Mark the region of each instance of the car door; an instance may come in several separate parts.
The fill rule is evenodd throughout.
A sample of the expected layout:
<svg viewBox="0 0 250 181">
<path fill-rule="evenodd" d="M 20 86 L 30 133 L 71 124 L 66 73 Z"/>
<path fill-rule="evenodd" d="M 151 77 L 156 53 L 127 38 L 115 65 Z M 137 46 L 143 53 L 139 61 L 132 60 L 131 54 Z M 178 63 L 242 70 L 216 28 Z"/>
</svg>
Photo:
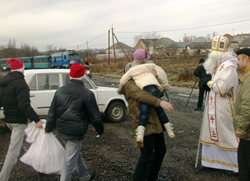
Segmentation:
<svg viewBox="0 0 250 181">
<path fill-rule="evenodd" d="M 38 74 L 34 76 L 33 77 L 29 83 L 30 93 L 31 104 L 33 108 L 34 108 L 38 115 L 47 115 L 51 104 L 51 102 L 54 96 L 55 91 L 60 87 L 59 80 L 59 74 L 57 73 L 44 73 L 42 74 Z"/>
</svg>

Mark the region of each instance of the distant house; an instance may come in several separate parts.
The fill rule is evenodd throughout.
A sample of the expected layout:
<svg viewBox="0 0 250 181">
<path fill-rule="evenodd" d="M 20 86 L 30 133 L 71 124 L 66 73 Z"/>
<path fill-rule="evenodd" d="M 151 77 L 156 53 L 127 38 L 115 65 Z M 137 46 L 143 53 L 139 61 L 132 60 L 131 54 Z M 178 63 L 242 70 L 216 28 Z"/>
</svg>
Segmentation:
<svg viewBox="0 0 250 181">
<path fill-rule="evenodd" d="M 125 53 L 132 53 L 130 52 L 134 50 L 135 49 L 121 42 L 118 43 L 117 43 L 111 46 L 110 46 L 109 50 L 110 48 L 110 54 L 114 54 L 114 48 L 115 50 L 115 54 L 118 54 L 123 53 L 124 50 Z M 107 55 L 108 53 L 108 49 L 109 48 L 105 49 Z M 123 49 L 123 52 L 122 50 Z"/>
<path fill-rule="evenodd" d="M 135 49 L 143 49 L 147 50 L 150 54 L 154 53 L 156 46 L 156 41 L 157 43 L 158 39 L 140 39 L 137 44 L 136 43 Z"/>
<path fill-rule="evenodd" d="M 250 48 L 250 37 L 245 39 L 240 43 L 239 47 L 240 45 L 240 48 Z"/>
<path fill-rule="evenodd" d="M 199 37 L 195 39 L 191 42 L 210 42 L 211 44 L 211 40 L 205 37 Z"/>
<path fill-rule="evenodd" d="M 168 47 L 170 44 L 175 43 L 175 41 L 169 38 L 165 37 L 162 38 L 157 41 L 158 48 L 160 46 Z"/>
<path fill-rule="evenodd" d="M 208 39 L 204 37 L 199 37 L 194 40 L 190 44 L 186 46 L 186 49 L 187 53 L 192 54 L 192 55 L 199 54 L 204 52 L 208 52 L 211 48 L 211 40 Z"/>
<path fill-rule="evenodd" d="M 232 49 L 233 48 L 234 49 L 239 48 L 239 42 L 233 39 L 235 38 L 233 36 L 229 34 L 228 34 L 223 35 L 229 39 L 229 42 L 228 49 Z"/>
<path fill-rule="evenodd" d="M 186 46 L 190 44 L 190 42 L 172 42 L 164 45 L 164 49 L 165 53 L 169 56 L 179 55 L 186 51 Z"/>
<path fill-rule="evenodd" d="M 234 36 L 233 35 L 233 39 L 240 43 L 244 40 L 248 38 L 250 38 L 250 34 L 248 33 L 249 34 L 245 34 L 241 33 L 243 34 L 238 34 Z"/>
<path fill-rule="evenodd" d="M 173 52 L 176 52 L 176 42 L 173 40 L 167 37 L 164 37 L 157 40 L 156 45 L 156 50 L 157 50 L 156 54 L 159 54 L 156 56 L 163 58 L 163 57 L 166 58 L 168 56 L 170 56 L 176 53 Z"/>
<path fill-rule="evenodd" d="M 96 57 L 98 60 L 104 60 L 108 59 L 108 55 L 110 50 L 110 58 L 113 59 L 114 59 L 114 50 L 115 52 L 115 57 L 117 58 L 121 58 L 125 57 L 125 53 L 124 55 L 123 50 L 126 54 L 127 55 L 132 55 L 133 51 L 134 53 L 134 48 L 127 45 L 121 42 L 115 44 L 111 46 L 110 47 L 110 48 L 105 49 L 106 54 L 97 54 Z"/>
</svg>

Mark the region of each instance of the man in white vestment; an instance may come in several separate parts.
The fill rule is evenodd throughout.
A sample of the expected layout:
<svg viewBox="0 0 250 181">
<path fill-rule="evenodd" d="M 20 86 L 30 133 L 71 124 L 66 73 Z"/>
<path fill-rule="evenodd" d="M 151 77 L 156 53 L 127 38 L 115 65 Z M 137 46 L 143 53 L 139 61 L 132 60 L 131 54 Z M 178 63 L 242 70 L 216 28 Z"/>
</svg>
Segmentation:
<svg viewBox="0 0 250 181">
<path fill-rule="evenodd" d="M 211 89 L 209 93 L 207 98 L 206 107 L 204 111 L 204 118 L 201 130 L 201 137 L 200 141 L 202 144 L 202 166 L 217 169 L 232 171 L 238 173 L 237 153 L 238 143 L 239 143 L 238 139 L 235 135 L 233 124 L 234 104 L 235 99 L 238 87 L 238 83 L 237 64 L 238 60 L 235 55 L 233 51 L 227 51 L 228 43 L 228 39 L 224 36 L 215 36 L 212 41 L 212 50 L 204 64 L 205 69 L 207 74 L 212 74 L 212 79 L 207 84 Z"/>
</svg>

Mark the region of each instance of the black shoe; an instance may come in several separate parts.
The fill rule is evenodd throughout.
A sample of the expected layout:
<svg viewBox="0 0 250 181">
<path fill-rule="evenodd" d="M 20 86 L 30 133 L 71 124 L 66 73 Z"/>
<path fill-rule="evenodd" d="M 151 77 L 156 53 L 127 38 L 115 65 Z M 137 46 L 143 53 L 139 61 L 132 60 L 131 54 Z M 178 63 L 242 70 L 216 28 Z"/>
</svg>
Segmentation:
<svg viewBox="0 0 250 181">
<path fill-rule="evenodd" d="M 198 111 L 202 111 L 202 109 L 200 108 L 196 108 L 193 110 Z"/>
<path fill-rule="evenodd" d="M 91 175 L 90 180 L 93 180 L 96 174 L 96 172 L 94 171 L 90 173 L 90 177 Z"/>
</svg>

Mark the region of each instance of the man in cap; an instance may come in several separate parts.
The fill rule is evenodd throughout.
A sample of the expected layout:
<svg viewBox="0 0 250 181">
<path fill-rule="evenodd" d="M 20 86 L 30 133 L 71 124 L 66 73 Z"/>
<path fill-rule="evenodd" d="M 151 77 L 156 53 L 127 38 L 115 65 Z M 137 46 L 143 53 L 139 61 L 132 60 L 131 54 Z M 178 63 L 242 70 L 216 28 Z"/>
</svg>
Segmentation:
<svg viewBox="0 0 250 181">
<path fill-rule="evenodd" d="M 202 106 L 204 97 L 204 93 L 206 93 L 211 90 L 210 89 L 207 85 L 207 83 L 210 79 L 211 81 L 211 75 L 206 73 L 206 69 L 205 71 L 203 64 L 205 60 L 203 58 L 199 60 L 199 65 L 193 72 L 193 74 L 197 77 L 199 77 L 199 95 L 197 105 L 197 107 L 193 110 L 198 111 L 202 111 Z"/>
<path fill-rule="evenodd" d="M 208 95 L 208 97 L 204 111 L 204 118 L 201 131 L 202 155 L 202 166 L 207 167 L 231 171 L 237 173 L 238 171 L 237 157 L 238 139 L 235 135 L 233 124 L 235 94 L 238 88 L 238 80 L 237 65 L 238 59 L 233 51 L 228 51 L 227 49 L 229 41 L 225 36 L 215 36 L 212 40 L 212 50 L 204 64 L 204 67 L 207 73 L 212 75 L 212 80 L 207 82 L 208 87 L 211 89 Z"/>
<path fill-rule="evenodd" d="M 236 136 L 240 138 L 240 142 L 238 148 L 238 153 L 239 175 L 239 180 L 241 181 L 250 180 L 250 98 L 249 94 L 250 90 L 250 50 L 249 48 L 245 48 L 237 51 L 236 53 L 238 56 L 238 65 L 240 69 L 244 72 L 242 77 L 240 79 L 240 83 L 236 98 L 235 105 L 235 113 L 233 118 L 235 131 Z"/>
<path fill-rule="evenodd" d="M 85 88 L 82 80 L 84 76 L 86 68 L 81 65 L 75 62 L 71 67 L 69 75 L 71 80 L 69 84 L 59 88 L 56 92 L 52 101 L 49 111 L 45 131 L 47 132 L 51 132 L 55 126 L 59 133 L 59 136 L 65 140 L 66 150 L 64 161 L 65 160 L 62 170 L 60 181 L 66 181 L 71 180 L 72 173 L 76 170 L 78 173 L 80 180 L 87 181 L 92 180 L 95 175 L 95 171 L 89 174 L 88 169 L 82 157 L 81 153 L 81 149 L 83 137 L 86 132 L 88 127 L 88 123 L 91 122 L 99 135 L 103 134 L 103 125 L 102 121 L 96 101 L 95 96 L 91 91 Z"/>
<path fill-rule="evenodd" d="M 84 67 L 89 70 L 87 71 L 86 72 L 90 79 L 92 78 L 92 70 L 89 65 L 89 62 L 87 61 L 85 61 Z"/>
<path fill-rule="evenodd" d="M 74 60 L 71 60 L 67 66 L 67 69 L 70 69 L 73 64 L 76 63 Z"/>
<path fill-rule="evenodd" d="M 6 125 L 10 128 L 11 132 L 10 144 L 8 150 L 2 169 L 0 175 L 0 181 L 8 181 L 11 172 L 17 161 L 22 145 L 24 137 L 24 131 L 27 125 L 29 119 L 36 122 L 36 126 L 39 128 L 42 128 L 42 122 L 39 118 L 37 114 L 30 105 L 30 101 L 29 88 L 24 78 L 24 66 L 22 62 L 17 59 L 12 58 L 7 60 L 5 70 L 9 63 L 11 63 L 10 68 L 11 66 L 11 72 L 4 78 L 0 82 L 0 107 L 3 106 L 5 118 Z"/>
</svg>

